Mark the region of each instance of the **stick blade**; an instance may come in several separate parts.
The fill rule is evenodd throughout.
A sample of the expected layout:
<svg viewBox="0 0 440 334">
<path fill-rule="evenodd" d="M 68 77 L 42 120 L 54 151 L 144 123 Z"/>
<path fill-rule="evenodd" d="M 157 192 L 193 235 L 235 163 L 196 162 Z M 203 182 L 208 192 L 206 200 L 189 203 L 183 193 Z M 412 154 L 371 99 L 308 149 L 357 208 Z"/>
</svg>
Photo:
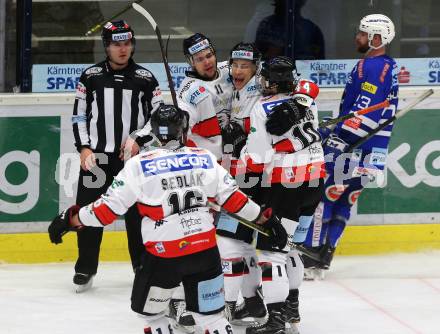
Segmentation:
<svg viewBox="0 0 440 334">
<path fill-rule="evenodd" d="M 144 8 L 135 2 L 133 2 L 132 5 L 133 9 L 134 9 L 146 18 L 149 22 L 153 28 L 155 30 L 156 30 L 157 24 L 154 19 L 148 11 Z"/>
</svg>

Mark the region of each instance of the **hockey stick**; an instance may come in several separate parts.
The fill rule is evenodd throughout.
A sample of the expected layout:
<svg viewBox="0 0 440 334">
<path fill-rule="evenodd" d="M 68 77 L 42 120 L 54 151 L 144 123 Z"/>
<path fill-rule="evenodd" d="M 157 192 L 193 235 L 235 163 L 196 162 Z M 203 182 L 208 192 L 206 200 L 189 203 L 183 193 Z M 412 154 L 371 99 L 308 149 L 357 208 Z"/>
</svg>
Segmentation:
<svg viewBox="0 0 440 334">
<path fill-rule="evenodd" d="M 123 9 L 115 14 L 109 18 L 97 24 L 88 30 L 85 34 L 85 36 L 88 36 L 94 33 L 98 30 L 106 23 L 112 20 L 132 8 L 132 4 L 129 4 Z M 140 3 L 145 0 L 138 0 L 134 2 L 136 3 Z"/>
<path fill-rule="evenodd" d="M 238 221 L 240 223 L 258 232 L 268 237 L 270 236 L 270 232 L 269 232 L 261 225 L 246 220 L 233 213 L 231 213 L 223 209 L 222 208 L 221 206 L 217 204 L 212 202 L 208 202 L 208 206 L 212 208 L 214 210 L 218 212 L 222 212 L 232 217 Z"/>
<path fill-rule="evenodd" d="M 320 255 L 319 254 L 309 250 L 308 249 L 301 245 L 295 245 L 293 246 L 297 251 L 313 260 L 320 262 L 322 260 Z"/>
<path fill-rule="evenodd" d="M 379 103 L 363 109 L 348 114 L 337 118 L 319 122 L 319 127 L 321 128 L 344 121 L 351 118 L 369 113 L 376 110 L 388 107 L 390 104 L 388 100 Z"/>
<path fill-rule="evenodd" d="M 236 219 L 239 223 L 252 229 L 260 233 L 265 236 L 270 237 L 270 232 L 266 230 L 263 226 L 246 220 L 233 213 L 228 212 L 223 209 L 217 204 L 208 201 L 208 205 L 216 211 L 220 211 Z M 317 261 L 321 261 L 320 255 L 305 248 L 301 245 L 294 245 L 292 247 L 302 254 L 307 256 L 312 259 Z"/>
<path fill-rule="evenodd" d="M 174 83 L 172 79 L 167 58 L 164 50 L 162 37 L 158 26 L 154 19 L 147 10 L 146 10 L 141 6 L 135 2 L 131 4 L 133 8 L 147 19 L 150 24 L 153 28 L 157 36 L 160 47 L 162 58 L 164 65 L 171 94 L 173 103 L 175 107 L 178 107 L 175 89 L 174 88 Z"/>
<path fill-rule="evenodd" d="M 385 122 L 381 124 L 366 136 L 360 139 L 356 142 L 352 144 L 348 147 L 346 152 L 350 152 L 357 147 L 361 145 L 367 141 L 373 136 L 379 132 L 387 126 L 396 120 L 402 117 L 411 110 L 418 104 L 423 101 L 435 92 L 431 89 L 429 89 L 406 107 L 395 113 L 396 114 Z"/>
</svg>

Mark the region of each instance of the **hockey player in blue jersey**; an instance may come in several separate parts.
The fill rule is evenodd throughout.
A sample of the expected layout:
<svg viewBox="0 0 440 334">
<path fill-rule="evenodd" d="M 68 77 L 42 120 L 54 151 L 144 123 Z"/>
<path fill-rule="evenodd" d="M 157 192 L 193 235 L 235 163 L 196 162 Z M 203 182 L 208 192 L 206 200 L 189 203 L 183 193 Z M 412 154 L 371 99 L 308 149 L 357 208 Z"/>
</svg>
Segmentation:
<svg viewBox="0 0 440 334">
<path fill-rule="evenodd" d="M 394 60 L 386 54 L 386 46 L 391 42 L 395 35 L 394 23 L 386 16 L 379 14 L 372 14 L 362 18 L 355 39 L 357 50 L 365 55 L 352 70 L 345 88 L 340 105 L 339 117 L 370 106 L 388 99 L 390 103 L 389 107 L 382 109 L 338 123 L 334 129 L 326 129 L 324 144 L 328 177 L 325 184 L 325 194 L 315 213 L 313 224 L 309 230 L 305 245 L 320 254 L 321 262 L 306 260 L 306 267 L 318 268 L 315 273 L 323 269 L 328 269 L 339 240 L 350 217 L 350 210 L 367 183 L 381 176 L 385 166 L 387 151 L 393 125 L 392 123 L 356 147 L 356 143 L 370 134 L 373 130 L 393 116 L 397 108 L 398 98 L 397 68 Z"/>
</svg>

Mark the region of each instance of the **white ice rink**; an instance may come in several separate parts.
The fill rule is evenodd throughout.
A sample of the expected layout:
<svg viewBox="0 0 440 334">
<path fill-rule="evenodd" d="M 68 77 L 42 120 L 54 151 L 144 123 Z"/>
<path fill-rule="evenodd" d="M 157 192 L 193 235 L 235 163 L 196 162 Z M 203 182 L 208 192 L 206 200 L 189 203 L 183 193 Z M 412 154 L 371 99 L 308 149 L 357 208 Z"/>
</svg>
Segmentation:
<svg viewBox="0 0 440 334">
<path fill-rule="evenodd" d="M 331 270 L 324 281 L 304 282 L 300 291 L 300 309 L 302 320 L 299 326 L 300 334 L 440 334 L 440 251 L 403 255 L 393 255 L 370 257 L 336 257 Z M 74 294 L 71 282 L 73 271 L 73 264 L 16 265 L 0 264 L 0 334 L 7 334 L 143 334 L 143 320 L 130 310 L 129 301 L 133 276 L 129 263 L 102 263 L 94 282 L 94 288 L 83 294 Z M 236 333 L 243 334 L 243 329 L 237 328 Z"/>
</svg>

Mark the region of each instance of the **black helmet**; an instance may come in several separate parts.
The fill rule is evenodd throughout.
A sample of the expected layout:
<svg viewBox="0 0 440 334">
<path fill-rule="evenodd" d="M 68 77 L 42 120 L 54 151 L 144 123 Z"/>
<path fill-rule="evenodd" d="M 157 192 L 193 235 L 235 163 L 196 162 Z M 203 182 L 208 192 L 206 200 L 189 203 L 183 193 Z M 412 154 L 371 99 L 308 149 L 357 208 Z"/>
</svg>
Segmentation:
<svg viewBox="0 0 440 334">
<path fill-rule="evenodd" d="M 132 40 L 133 47 L 135 44 L 134 32 L 130 26 L 127 22 L 123 20 L 118 21 L 114 21 L 108 22 L 104 25 L 101 35 L 102 41 L 105 49 L 109 46 L 112 41 L 115 42 L 119 41 Z"/>
<path fill-rule="evenodd" d="M 262 84 L 262 93 L 266 94 L 268 89 L 276 87 L 276 93 L 287 92 L 291 92 L 296 83 L 298 75 L 297 75 L 295 62 L 291 58 L 284 56 L 277 56 L 263 63 L 259 72 L 259 76 L 264 77 L 264 84 Z"/>
<path fill-rule="evenodd" d="M 230 55 L 229 64 L 232 64 L 233 60 L 236 59 L 240 59 L 253 61 L 256 64 L 258 64 L 261 58 L 261 53 L 257 48 L 254 43 L 247 43 L 241 42 L 237 44 L 231 49 Z"/>
<path fill-rule="evenodd" d="M 179 108 L 177 108 L 173 105 L 162 104 L 158 108 L 151 116 L 151 132 L 161 141 L 166 143 L 173 140 L 180 141 L 178 142 L 182 143 L 182 139 L 188 130 L 188 126 L 189 116 L 187 112 Z"/>
<path fill-rule="evenodd" d="M 188 58 L 192 57 L 196 53 L 208 48 L 210 48 L 213 53 L 215 53 L 215 50 L 213 45 L 209 38 L 204 35 L 200 33 L 196 33 L 191 36 L 183 40 L 183 49 L 184 55 Z"/>
</svg>

